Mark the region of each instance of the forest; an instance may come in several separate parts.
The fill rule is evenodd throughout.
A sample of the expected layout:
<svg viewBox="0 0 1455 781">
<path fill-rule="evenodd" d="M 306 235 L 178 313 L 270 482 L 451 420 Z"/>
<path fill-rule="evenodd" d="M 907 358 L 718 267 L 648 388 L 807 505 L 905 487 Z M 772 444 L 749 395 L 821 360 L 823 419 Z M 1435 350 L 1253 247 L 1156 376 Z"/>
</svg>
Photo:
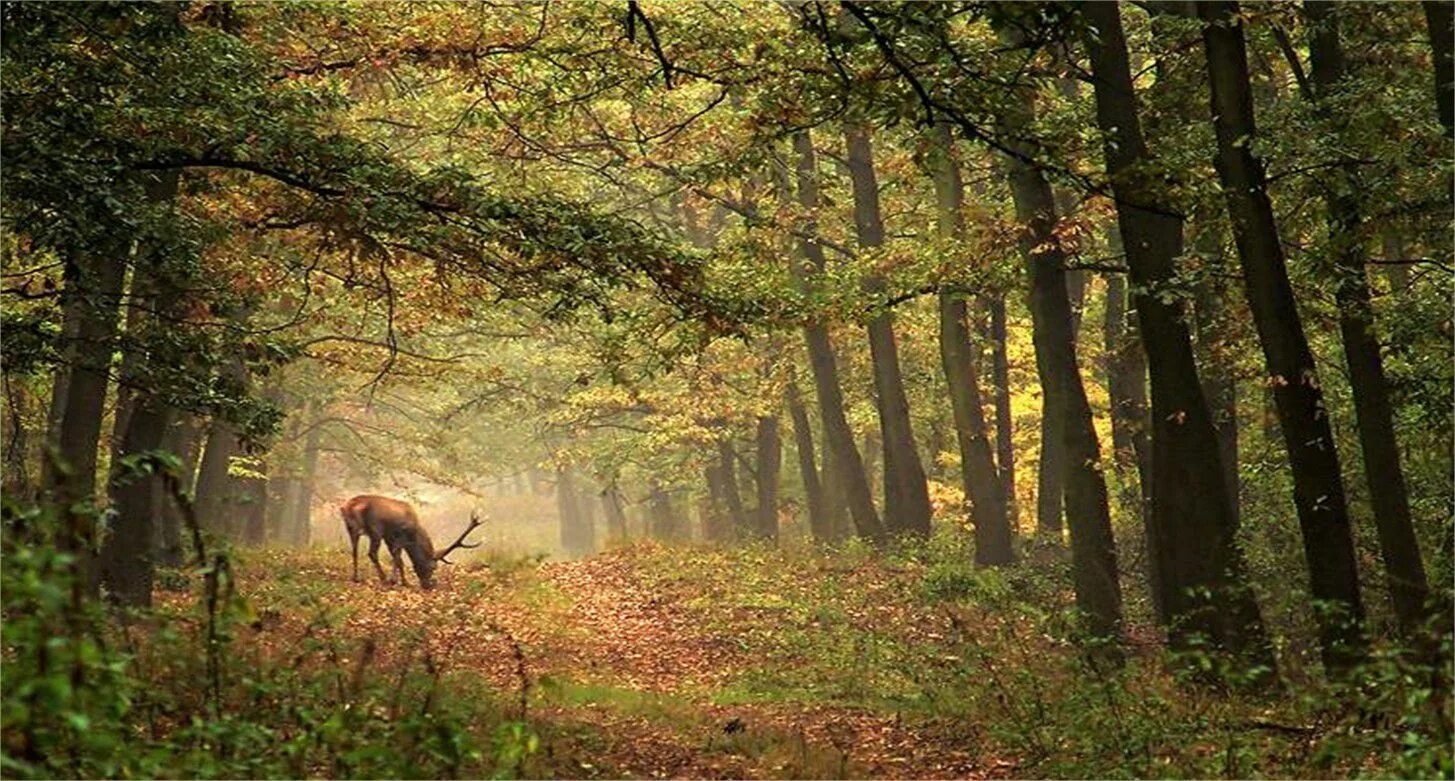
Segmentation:
<svg viewBox="0 0 1455 781">
<path fill-rule="evenodd" d="M 0 500 L 0 776 L 32 778 L 1455 778 L 1455 349 L 1455 145 L 1455 2 L 1290 1 L 501 0 L 259 3 L 191 2 L 0 3 Z"/>
</svg>

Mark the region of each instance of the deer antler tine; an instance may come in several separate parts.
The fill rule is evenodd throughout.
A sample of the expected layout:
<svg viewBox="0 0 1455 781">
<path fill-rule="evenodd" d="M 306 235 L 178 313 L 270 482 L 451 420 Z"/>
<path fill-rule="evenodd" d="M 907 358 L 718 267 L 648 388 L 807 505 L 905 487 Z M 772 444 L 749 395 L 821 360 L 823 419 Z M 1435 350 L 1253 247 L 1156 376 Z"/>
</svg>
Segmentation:
<svg viewBox="0 0 1455 781">
<path fill-rule="evenodd" d="M 436 560 L 443 563 L 450 563 L 446 557 L 456 549 L 470 549 L 479 547 L 481 542 L 467 543 L 466 538 L 474 529 L 484 524 L 479 518 L 477 511 L 472 510 L 469 524 L 456 540 L 435 556 Z"/>
</svg>

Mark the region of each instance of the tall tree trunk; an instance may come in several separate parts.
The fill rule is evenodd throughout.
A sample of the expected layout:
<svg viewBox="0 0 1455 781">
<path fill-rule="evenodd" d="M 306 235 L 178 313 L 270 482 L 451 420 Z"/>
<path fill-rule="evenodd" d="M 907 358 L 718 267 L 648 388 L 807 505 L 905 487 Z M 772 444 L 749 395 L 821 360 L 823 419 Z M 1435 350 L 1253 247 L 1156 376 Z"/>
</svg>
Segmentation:
<svg viewBox="0 0 1455 781">
<path fill-rule="evenodd" d="M 63 321 L 60 339 L 56 346 L 60 359 L 52 375 L 52 387 L 42 448 L 40 470 L 40 486 L 48 491 L 60 478 L 55 462 L 59 454 L 59 441 L 68 399 L 71 369 L 78 363 L 81 345 L 80 329 L 90 309 L 85 305 L 84 292 L 79 288 L 78 271 L 68 266 L 60 301 Z"/>
<path fill-rule="evenodd" d="M 1113 446 L 1113 463 L 1122 485 L 1123 504 L 1143 524 L 1145 553 L 1143 567 L 1155 617 L 1161 626 L 1169 624 L 1163 593 L 1165 586 L 1155 554 L 1151 522 L 1151 451 L 1146 392 L 1146 364 L 1132 313 L 1127 311 L 1126 279 L 1118 273 L 1105 276 L 1104 348 Z M 1114 225 L 1108 233 L 1115 248 L 1120 249 L 1120 231 Z"/>
<path fill-rule="evenodd" d="M 758 417 L 756 437 L 757 453 L 757 502 L 755 524 L 756 535 L 769 539 L 776 539 L 778 535 L 778 500 L 781 470 L 781 440 L 778 416 Z"/>
<path fill-rule="evenodd" d="M 152 555 L 153 525 L 162 511 L 152 477 L 145 474 L 126 475 L 118 471 L 112 493 L 115 522 L 100 551 L 99 564 L 101 579 L 111 599 L 121 604 L 135 606 L 150 606 L 154 574 L 154 562 Z M 157 397 L 146 393 L 136 395 L 119 450 L 124 455 L 144 453 L 159 449 L 172 418 L 172 410 Z"/>
<path fill-rule="evenodd" d="M 236 435 L 231 425 L 220 418 L 214 418 L 210 425 L 199 469 L 195 491 L 197 515 L 204 527 L 215 534 L 231 537 L 240 532 L 235 482 L 229 474 L 230 460 L 240 452 Z"/>
<path fill-rule="evenodd" d="M 868 331 L 884 459 L 884 523 L 889 534 L 909 533 L 924 536 L 930 533 L 932 513 L 924 470 L 915 442 L 899 359 L 891 312 L 886 308 L 869 322 Z M 871 249 L 884 245 L 884 232 L 868 126 L 855 123 L 845 127 L 848 165 L 853 187 L 856 234 L 860 248 Z M 866 283 L 866 289 L 873 295 L 881 295 L 886 285 L 882 278 L 873 274 Z"/>
<path fill-rule="evenodd" d="M 1384 265 L 1385 275 L 1392 293 L 1401 294 L 1408 289 L 1410 282 L 1409 267 L 1400 261 Z M 1381 235 L 1382 249 L 1386 261 L 1399 261 L 1404 259 L 1404 244 L 1402 238 L 1396 230 L 1390 228 Z"/>
<path fill-rule="evenodd" d="M 1175 260 L 1183 250 L 1182 222 L 1147 183 L 1145 172 L 1156 167 L 1143 135 L 1117 3 L 1084 3 L 1083 14 L 1094 29 L 1085 39 L 1094 77 L 1098 124 L 1105 135 L 1104 158 L 1116 200 L 1118 224 L 1133 284 L 1141 338 L 1149 370 L 1152 412 L 1151 513 L 1147 531 L 1150 551 L 1157 565 L 1150 569 L 1154 588 L 1161 591 L 1172 645 L 1185 648 L 1206 640 L 1259 664 L 1271 667 L 1273 658 L 1258 608 L 1246 581 L 1246 570 L 1237 538 L 1236 503 L 1228 491 L 1217 435 L 1201 385 L 1181 301 L 1154 294 L 1175 284 Z"/>
<path fill-rule="evenodd" d="M 1066 517 L 1071 539 L 1072 571 L 1078 608 L 1085 614 L 1091 634 L 1109 639 L 1119 637 L 1121 624 L 1121 599 L 1115 544 L 1111 529 L 1105 482 L 1098 468 L 1100 453 L 1090 408 L 1080 376 L 1071 326 L 1072 314 L 1065 281 L 1065 253 L 1053 232 L 1058 220 L 1051 188 L 1043 173 L 1031 164 L 1033 149 L 1022 141 L 1035 117 L 1031 94 L 1022 88 L 1001 119 L 1014 154 L 1010 162 L 1011 189 L 1018 221 L 1023 225 L 1019 244 L 1029 271 L 1031 287 L 1030 299 L 1037 370 L 1051 410 L 1065 418 L 1063 434 L 1066 450 L 1064 490 Z"/>
<path fill-rule="evenodd" d="M 182 512 L 175 499 L 160 481 L 153 481 L 154 506 L 158 508 L 155 532 L 153 536 L 153 558 L 157 565 L 171 567 L 181 566 L 185 558 Z M 193 414 L 182 412 L 176 415 L 163 438 L 162 449 L 174 455 L 179 463 L 179 489 L 184 493 L 191 493 L 195 484 L 199 452 L 204 431 L 199 420 Z"/>
<path fill-rule="evenodd" d="M 124 326 L 118 340 L 121 344 L 121 358 L 118 370 L 118 379 L 109 444 L 111 463 L 115 464 L 125 454 L 122 444 L 126 436 L 129 419 L 135 405 L 136 385 L 140 381 L 139 372 L 146 358 L 143 329 L 147 310 L 154 308 L 158 299 L 154 289 L 153 272 L 142 267 L 144 260 L 139 252 L 133 266 L 125 311 Z"/>
<path fill-rule="evenodd" d="M 1234 519 L 1240 518 L 1239 437 L 1237 406 L 1237 377 L 1228 357 L 1231 348 L 1224 344 L 1217 317 L 1226 307 L 1222 287 L 1217 274 L 1210 271 L 1197 284 L 1194 291 L 1194 326 L 1204 394 L 1208 402 L 1217 434 L 1229 495 L 1233 501 Z M 1225 266 L 1222 256 L 1222 241 L 1215 224 L 1200 226 L 1194 243 L 1198 252 L 1213 272 Z"/>
<path fill-rule="evenodd" d="M 1438 116 L 1447 137 L 1455 138 L 1455 41 L 1455 4 L 1448 0 L 1424 0 L 1423 5 L 1432 47 L 1435 95 Z"/>
<path fill-rule="evenodd" d="M 76 341 L 70 368 L 58 377 L 57 396 L 64 401 L 58 423 L 55 456 L 62 468 L 50 470 L 48 487 L 57 506 L 65 509 L 65 520 L 58 547 L 75 556 L 76 585 L 72 600 L 78 603 L 85 594 L 94 595 L 96 588 L 94 550 L 96 538 L 95 505 L 98 453 L 113 347 L 118 327 L 118 304 L 123 288 L 125 261 L 119 249 L 113 256 L 79 255 L 68 259 L 62 299 L 66 321 L 76 320 Z"/>
<path fill-rule="evenodd" d="M 606 517 L 609 537 L 619 542 L 624 542 L 629 539 L 627 519 L 620 492 L 614 480 L 602 488 L 602 502 Z"/>
<path fill-rule="evenodd" d="M 570 556 L 580 556 L 590 553 L 594 544 L 590 528 L 585 525 L 581 510 L 580 499 L 576 491 L 574 470 L 569 467 L 557 469 L 556 494 L 559 521 L 560 539 L 563 550 Z"/>
<path fill-rule="evenodd" d="M 1257 137 L 1249 84 L 1245 41 L 1236 1 L 1199 3 L 1211 96 L 1211 108 L 1218 149 L 1215 161 L 1234 229 L 1248 299 L 1263 350 L 1293 477 L 1295 499 L 1311 581 L 1312 596 L 1327 608 L 1318 612 L 1324 663 L 1332 670 L 1345 669 L 1363 657 L 1363 609 L 1339 461 L 1314 363 L 1295 303 L 1261 161 L 1253 152 Z"/>
<path fill-rule="evenodd" d="M 239 508 L 241 519 L 241 540 L 246 544 L 252 546 L 262 546 L 266 541 L 266 520 L 269 477 L 259 477 L 249 476 L 238 479 Z"/>
<path fill-rule="evenodd" d="M 819 475 L 811 424 L 796 383 L 790 380 L 786 389 L 786 399 L 792 423 L 796 454 L 803 483 L 810 530 L 816 541 L 834 541 L 838 525 L 830 516 L 822 482 Z"/>
<path fill-rule="evenodd" d="M 736 452 L 729 440 L 721 438 L 717 444 L 719 459 L 718 467 L 721 478 L 721 489 L 724 502 L 735 533 L 739 538 L 751 537 L 751 522 L 742 501 L 736 467 Z"/>
<path fill-rule="evenodd" d="M 311 541 L 312 520 L 311 515 L 312 501 L 315 493 L 314 484 L 317 477 L 317 467 L 320 454 L 323 428 L 320 424 L 322 406 L 316 403 L 309 405 L 310 427 L 306 436 L 303 451 L 303 463 L 297 491 L 294 496 L 294 504 L 292 515 L 294 524 L 289 533 L 289 540 L 292 545 L 299 547 L 307 547 Z"/>
<path fill-rule="evenodd" d="M 836 360 L 826 326 L 817 319 L 803 326 L 829 459 L 858 535 L 874 542 L 885 539 L 885 530 L 876 510 L 862 460 L 846 417 Z M 797 156 L 797 181 L 799 205 L 812 216 L 819 207 L 816 158 L 810 135 L 805 131 L 794 135 L 794 146 Z M 799 242 L 804 261 L 790 266 L 805 293 L 810 287 L 810 276 L 821 273 L 825 265 L 822 246 L 816 241 L 805 238 Z M 804 233 L 811 236 L 816 230 L 816 220 L 811 217 L 806 222 Z"/>
<path fill-rule="evenodd" d="M 1325 189 L 1329 218 L 1329 242 L 1334 258 L 1340 330 L 1349 374 L 1365 470 L 1377 532 L 1395 614 L 1405 633 L 1416 631 L 1425 616 L 1428 585 L 1414 529 L 1394 425 L 1392 405 L 1382 361 L 1381 347 L 1374 329 L 1374 316 L 1366 272 L 1367 259 L 1362 234 L 1361 185 L 1353 171 L 1335 172 L 1331 186 Z M 1311 0 L 1304 5 L 1310 22 L 1311 76 L 1320 102 L 1338 91 L 1347 76 L 1347 67 L 1340 39 L 1339 18 L 1333 3 Z M 1446 27 L 1446 39 L 1454 34 Z"/>
<path fill-rule="evenodd" d="M 732 540 L 734 536 L 734 528 L 727 507 L 727 488 L 725 484 L 720 452 L 704 470 L 705 483 L 708 489 L 708 496 L 703 519 L 703 537 L 709 541 L 720 542 Z"/>
<path fill-rule="evenodd" d="M 676 515 L 671 496 L 665 491 L 657 481 L 653 480 L 649 484 L 649 527 L 651 536 L 657 540 L 668 541 L 679 539 L 678 525 Z"/>
<path fill-rule="evenodd" d="M 285 474 L 269 479 L 267 487 L 266 509 L 264 521 L 264 537 L 269 543 L 280 544 L 287 543 L 289 531 L 296 525 L 293 517 L 299 480 L 295 474 Z"/>
<path fill-rule="evenodd" d="M 993 387 L 996 425 L 996 461 L 999 471 L 1008 522 L 1013 532 L 1018 524 L 1018 504 L 1016 495 L 1014 434 L 1009 373 L 1008 338 L 1005 298 L 1004 292 L 995 292 L 985 298 L 989 316 L 989 333 L 992 349 L 992 383 Z"/>
<path fill-rule="evenodd" d="M 973 364 L 965 298 L 958 292 L 942 292 L 939 296 L 939 343 L 942 365 L 948 385 L 961 463 L 962 483 L 975 531 L 977 564 L 990 566 L 1008 564 L 1014 560 L 1011 529 L 985 423 L 979 380 Z M 952 141 L 948 125 L 941 124 L 933 128 L 931 165 L 939 206 L 938 232 L 945 238 L 954 238 L 963 232 L 963 186 L 958 165 L 952 154 Z"/>
</svg>

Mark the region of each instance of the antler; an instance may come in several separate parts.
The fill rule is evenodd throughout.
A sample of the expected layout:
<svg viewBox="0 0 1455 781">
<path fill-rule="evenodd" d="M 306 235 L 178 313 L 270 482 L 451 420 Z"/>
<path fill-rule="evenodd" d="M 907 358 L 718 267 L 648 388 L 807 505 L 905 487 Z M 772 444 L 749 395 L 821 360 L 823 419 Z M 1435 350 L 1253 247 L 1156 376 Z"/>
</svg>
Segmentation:
<svg viewBox="0 0 1455 781">
<path fill-rule="evenodd" d="M 480 543 L 467 544 L 465 541 L 466 537 L 476 528 L 483 525 L 476 512 L 472 511 L 469 526 L 460 534 L 458 538 L 441 552 L 436 555 L 436 560 L 445 563 L 450 563 L 445 557 L 455 550 L 463 548 L 468 549 L 479 547 Z"/>
</svg>

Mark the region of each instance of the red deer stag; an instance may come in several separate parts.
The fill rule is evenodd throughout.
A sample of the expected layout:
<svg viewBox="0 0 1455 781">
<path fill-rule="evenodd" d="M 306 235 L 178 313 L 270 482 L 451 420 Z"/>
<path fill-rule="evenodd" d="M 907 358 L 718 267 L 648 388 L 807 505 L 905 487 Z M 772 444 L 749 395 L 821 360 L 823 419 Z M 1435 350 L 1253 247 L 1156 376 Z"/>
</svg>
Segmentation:
<svg viewBox="0 0 1455 781">
<path fill-rule="evenodd" d="M 340 510 L 352 547 L 354 582 L 359 580 L 359 542 L 361 536 L 368 536 L 370 544 L 368 554 L 375 567 L 381 582 L 390 582 L 379 561 L 378 550 L 381 542 L 386 545 L 392 558 L 395 575 L 401 585 L 405 584 L 403 555 L 408 553 L 422 589 L 432 589 L 434 568 L 441 562 L 448 563 L 446 556 L 457 549 L 478 547 L 479 543 L 467 544 L 464 539 L 483 522 L 472 512 L 469 527 L 442 552 L 436 553 L 432 541 L 409 504 L 390 498 L 372 495 L 360 495 L 342 504 Z"/>
</svg>

